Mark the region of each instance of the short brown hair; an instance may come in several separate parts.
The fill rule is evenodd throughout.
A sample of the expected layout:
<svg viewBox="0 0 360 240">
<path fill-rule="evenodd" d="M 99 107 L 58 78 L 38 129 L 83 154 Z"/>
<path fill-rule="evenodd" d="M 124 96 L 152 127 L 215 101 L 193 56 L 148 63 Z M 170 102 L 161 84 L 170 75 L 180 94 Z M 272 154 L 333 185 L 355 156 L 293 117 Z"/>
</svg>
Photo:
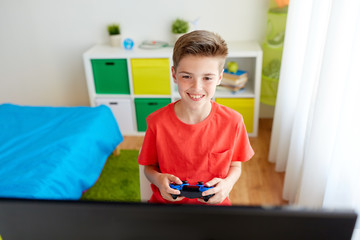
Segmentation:
<svg viewBox="0 0 360 240">
<path fill-rule="evenodd" d="M 228 52 L 227 44 L 218 34 L 211 32 L 203 30 L 196 30 L 198 31 L 193 31 L 182 36 L 176 41 L 173 51 L 173 62 L 175 70 L 176 70 L 179 63 L 182 58 L 189 55 L 198 56 L 214 57 L 218 57 L 221 59 L 219 67 L 220 70 L 223 69 Z"/>
</svg>

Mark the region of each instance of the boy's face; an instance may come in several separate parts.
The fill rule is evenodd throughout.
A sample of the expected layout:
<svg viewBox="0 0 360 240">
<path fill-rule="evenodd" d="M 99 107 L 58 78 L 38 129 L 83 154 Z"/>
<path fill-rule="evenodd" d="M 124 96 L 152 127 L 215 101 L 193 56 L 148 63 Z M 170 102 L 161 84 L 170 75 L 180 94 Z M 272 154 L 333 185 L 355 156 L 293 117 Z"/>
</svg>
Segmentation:
<svg viewBox="0 0 360 240">
<path fill-rule="evenodd" d="M 182 100 L 187 106 L 192 107 L 200 107 L 210 102 L 211 98 L 215 95 L 216 86 L 220 84 L 223 74 L 223 70 L 219 70 L 220 59 L 215 57 L 192 56 L 190 55 L 181 59 L 176 70 L 172 66 L 172 74 L 174 82 L 178 84 L 178 90 Z"/>
</svg>

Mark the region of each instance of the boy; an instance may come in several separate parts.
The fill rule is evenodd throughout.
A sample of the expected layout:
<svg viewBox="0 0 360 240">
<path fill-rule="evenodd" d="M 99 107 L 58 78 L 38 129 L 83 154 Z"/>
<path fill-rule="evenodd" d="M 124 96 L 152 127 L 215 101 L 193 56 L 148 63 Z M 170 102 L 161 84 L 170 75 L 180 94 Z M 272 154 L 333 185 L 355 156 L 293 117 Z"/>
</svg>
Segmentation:
<svg viewBox="0 0 360 240">
<path fill-rule="evenodd" d="M 151 184 L 153 194 L 149 202 L 154 203 L 178 203 L 231 205 L 228 195 L 241 174 L 241 163 L 250 159 L 254 153 L 250 145 L 242 117 L 238 112 L 212 101 L 216 88 L 220 84 L 223 74 L 223 69 L 228 51 L 225 41 L 219 35 L 206 31 L 194 31 L 182 36 L 175 44 L 173 52 L 173 60 L 172 75 L 174 82 L 178 85 L 178 89 L 181 99 L 149 115 L 147 119 L 147 129 L 138 160 L 139 164 L 145 165 L 144 171 Z M 212 188 L 202 193 L 202 196 L 214 194 L 206 203 L 203 198 L 189 199 L 184 197 L 172 198 L 171 194 L 179 195 L 181 191 L 170 188 L 170 183 L 180 184 L 185 180 L 192 185 L 196 185 L 198 181 L 202 181 L 207 186 Z"/>
</svg>

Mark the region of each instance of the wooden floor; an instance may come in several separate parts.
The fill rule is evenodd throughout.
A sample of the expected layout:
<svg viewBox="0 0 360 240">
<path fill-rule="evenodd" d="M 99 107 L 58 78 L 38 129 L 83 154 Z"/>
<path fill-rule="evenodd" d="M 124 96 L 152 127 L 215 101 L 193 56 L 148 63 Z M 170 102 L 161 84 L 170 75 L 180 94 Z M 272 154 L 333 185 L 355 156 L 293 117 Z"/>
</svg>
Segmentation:
<svg viewBox="0 0 360 240">
<path fill-rule="evenodd" d="M 272 124 L 272 119 L 260 119 L 258 137 L 254 138 L 250 138 L 250 141 L 255 153 L 254 157 L 249 161 L 242 164 L 242 174 L 229 196 L 234 205 L 266 205 L 271 206 L 284 205 L 289 204 L 281 198 L 284 178 L 284 173 L 275 172 L 273 163 L 269 163 L 267 159 L 268 155 Z M 123 141 L 118 148 L 123 149 L 132 149 L 139 150 L 143 141 L 143 137 L 135 136 L 125 136 Z"/>
</svg>

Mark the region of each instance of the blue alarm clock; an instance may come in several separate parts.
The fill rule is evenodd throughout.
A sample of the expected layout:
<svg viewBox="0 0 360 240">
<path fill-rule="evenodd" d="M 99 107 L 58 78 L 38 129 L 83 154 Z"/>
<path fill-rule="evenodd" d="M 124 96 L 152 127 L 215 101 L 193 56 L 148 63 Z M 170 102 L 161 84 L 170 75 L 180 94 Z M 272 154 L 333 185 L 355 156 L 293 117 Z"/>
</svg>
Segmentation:
<svg viewBox="0 0 360 240">
<path fill-rule="evenodd" d="M 128 50 L 131 50 L 132 49 L 134 45 L 134 41 L 132 39 L 128 38 L 126 38 L 123 42 L 124 48 Z"/>
</svg>

